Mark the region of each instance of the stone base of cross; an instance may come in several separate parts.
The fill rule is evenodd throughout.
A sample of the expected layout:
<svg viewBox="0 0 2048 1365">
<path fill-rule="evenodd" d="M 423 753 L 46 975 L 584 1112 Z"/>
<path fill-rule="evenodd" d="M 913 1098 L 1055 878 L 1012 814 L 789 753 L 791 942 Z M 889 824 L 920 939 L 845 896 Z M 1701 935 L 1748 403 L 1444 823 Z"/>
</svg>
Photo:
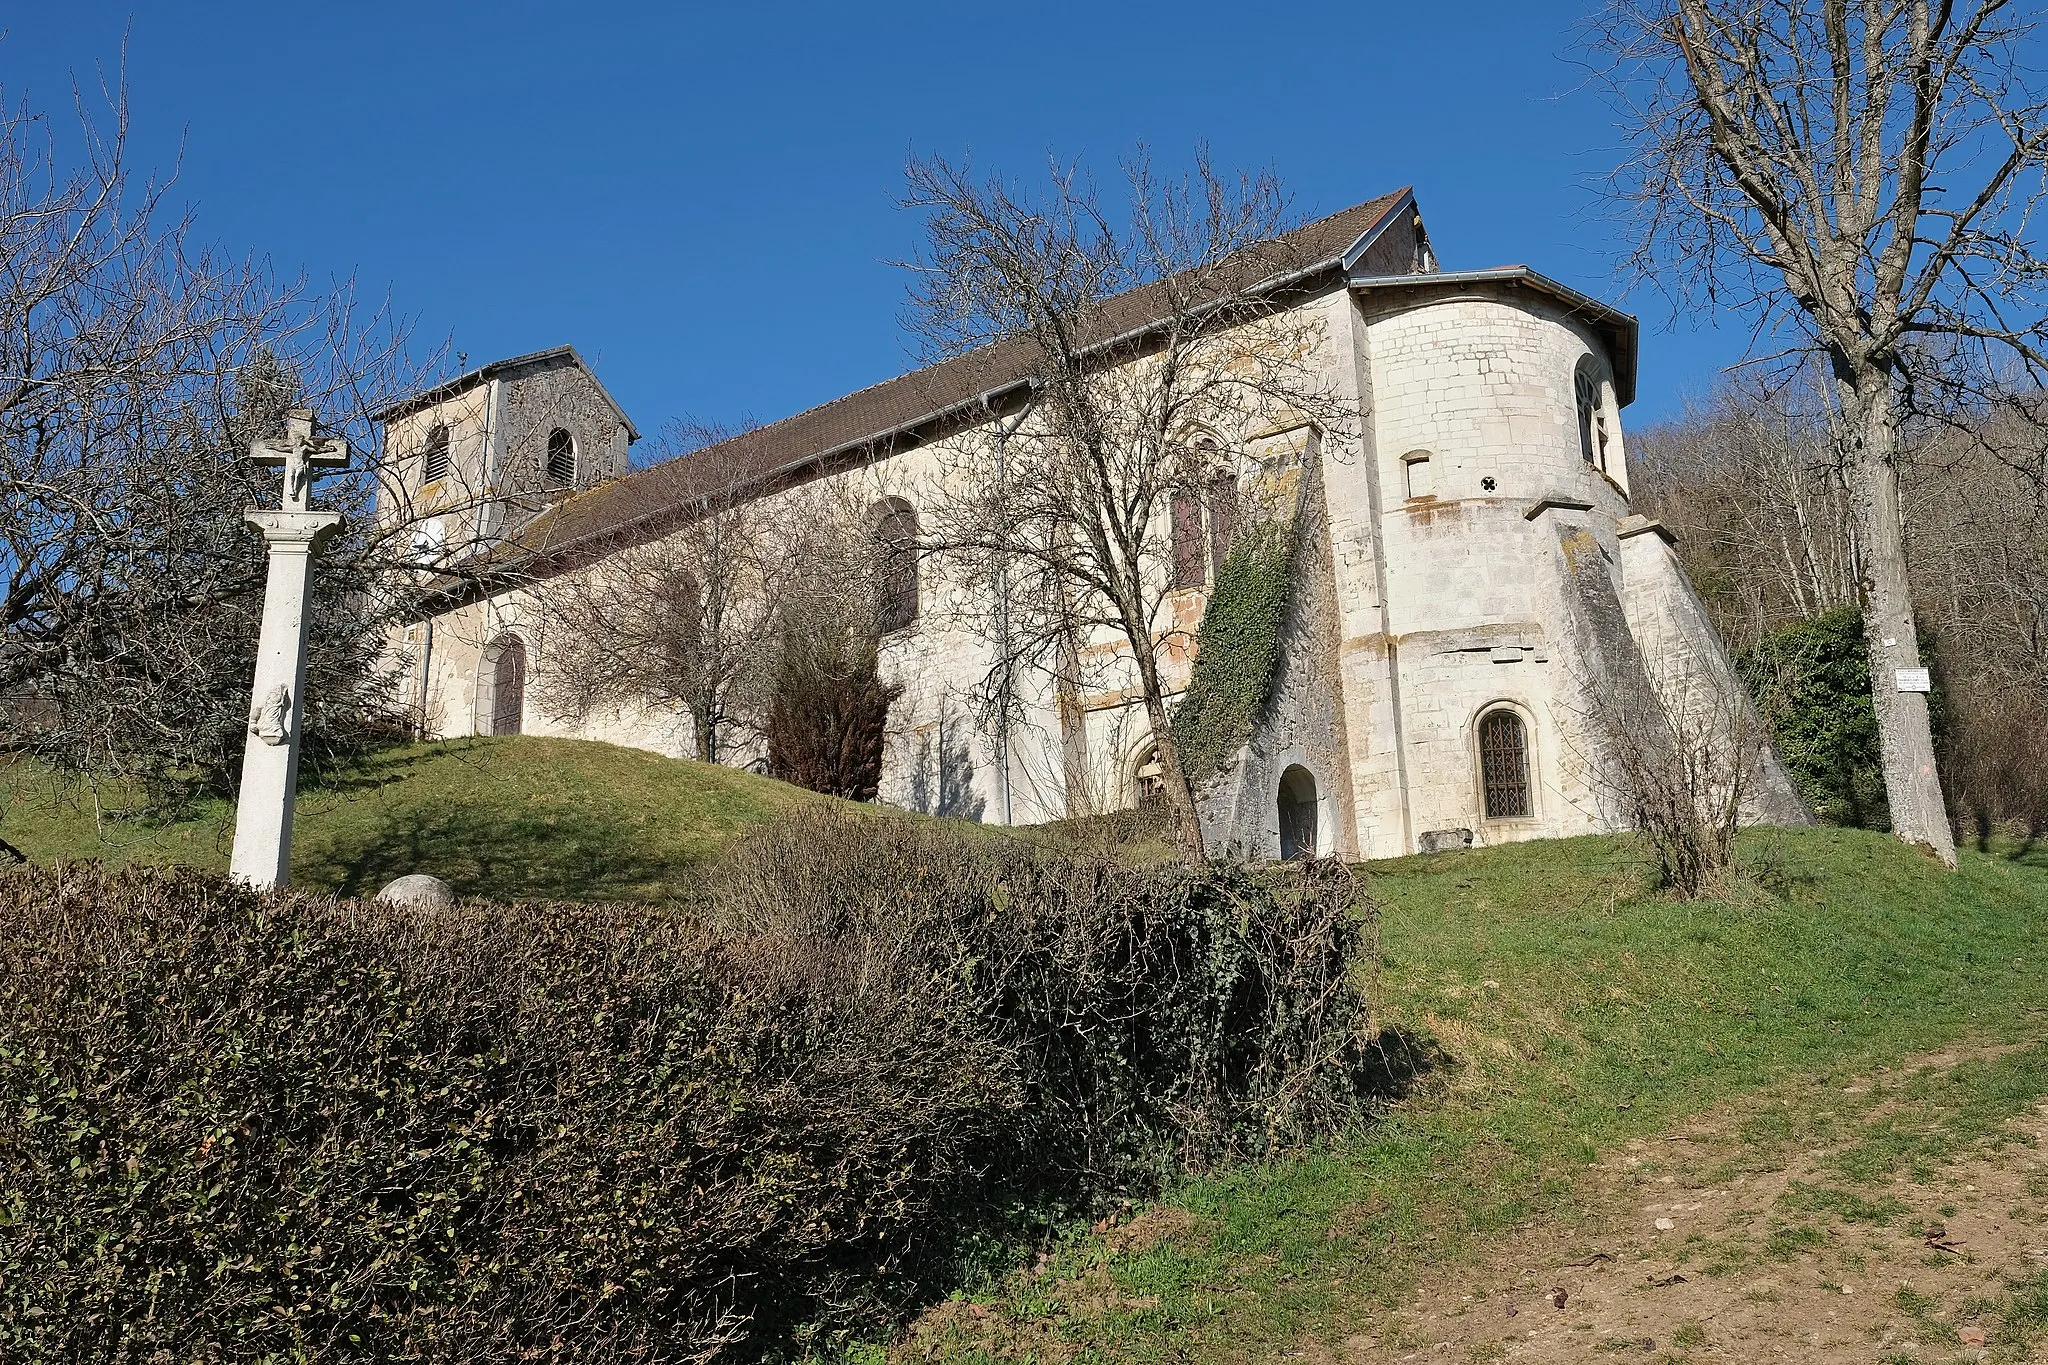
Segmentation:
<svg viewBox="0 0 2048 1365">
<path fill-rule="evenodd" d="M 316 438 L 313 412 L 297 408 L 289 414 L 285 438 L 260 440 L 251 445 L 250 455 L 257 463 L 283 466 L 284 506 L 278 510 L 248 509 L 244 517 L 263 533 L 268 555 L 268 578 L 252 688 L 252 699 L 230 868 L 232 878 L 259 888 L 288 885 L 294 802 L 303 719 L 307 639 L 306 613 L 314 561 L 326 540 L 343 524 L 341 514 L 309 508 L 312 480 L 347 467 L 348 451 L 345 441 Z"/>
</svg>

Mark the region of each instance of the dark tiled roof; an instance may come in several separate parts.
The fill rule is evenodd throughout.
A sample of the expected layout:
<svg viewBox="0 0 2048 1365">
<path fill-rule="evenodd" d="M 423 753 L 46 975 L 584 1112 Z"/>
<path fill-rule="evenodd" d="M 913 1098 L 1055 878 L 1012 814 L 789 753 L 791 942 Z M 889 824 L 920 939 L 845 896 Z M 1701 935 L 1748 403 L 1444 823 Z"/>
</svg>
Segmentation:
<svg viewBox="0 0 2048 1365">
<path fill-rule="evenodd" d="M 386 422 L 436 404 L 494 377 L 527 367 L 541 367 L 560 362 L 573 364 L 584 372 L 627 430 L 629 444 L 640 440 L 640 434 L 628 416 L 572 345 L 563 345 L 487 363 L 432 388 L 397 401 L 369 414 L 373 421 Z"/>
<path fill-rule="evenodd" d="M 1026 340 L 1004 340 L 899 376 L 706 448 L 575 494 L 556 503 L 491 552 L 492 559 L 508 567 L 522 562 L 542 572 L 548 561 L 621 546 L 654 536 L 681 518 L 695 500 L 733 486 L 768 481 L 811 464 L 865 449 L 1022 382 L 1030 372 L 1036 349 Z M 1405 188 L 1314 221 L 1283 235 L 1255 262 L 1261 279 L 1288 272 L 1308 276 L 1337 267 L 1349 249 L 1410 197 Z M 1167 291 L 1177 280 L 1144 285 L 1106 301 L 1097 318 L 1093 345 L 1138 332 L 1170 316 Z"/>
</svg>

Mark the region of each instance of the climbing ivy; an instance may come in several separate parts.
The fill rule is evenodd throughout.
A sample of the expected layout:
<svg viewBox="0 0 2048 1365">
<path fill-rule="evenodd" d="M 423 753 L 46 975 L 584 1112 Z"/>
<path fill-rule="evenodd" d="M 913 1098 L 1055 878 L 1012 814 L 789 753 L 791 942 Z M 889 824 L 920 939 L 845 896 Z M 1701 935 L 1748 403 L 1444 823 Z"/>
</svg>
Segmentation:
<svg viewBox="0 0 2048 1365">
<path fill-rule="evenodd" d="M 1780 630 L 1741 658 L 1739 666 L 1772 730 L 1778 754 L 1816 815 L 1829 823 L 1884 828 L 1888 826 L 1878 729 L 1872 704 L 1869 665 L 1861 618 L 1853 606 Z"/>
<path fill-rule="evenodd" d="M 1267 700 L 1277 670 L 1281 636 L 1292 591 L 1292 561 L 1296 537 L 1291 523 L 1262 525 L 1241 536 L 1217 570 L 1214 587 L 1197 636 L 1197 650 L 1189 686 L 1172 715 L 1172 727 L 1181 762 L 1190 782 L 1198 783 L 1220 772 L 1238 748 L 1250 738 L 1257 718 Z"/>
</svg>

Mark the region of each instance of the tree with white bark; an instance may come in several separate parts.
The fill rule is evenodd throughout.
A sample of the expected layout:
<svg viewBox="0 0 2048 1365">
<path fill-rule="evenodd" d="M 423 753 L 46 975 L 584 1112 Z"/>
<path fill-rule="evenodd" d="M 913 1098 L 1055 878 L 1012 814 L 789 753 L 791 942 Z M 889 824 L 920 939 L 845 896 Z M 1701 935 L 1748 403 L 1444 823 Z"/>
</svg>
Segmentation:
<svg viewBox="0 0 2048 1365">
<path fill-rule="evenodd" d="M 1900 689 L 1900 673 L 1923 665 L 1908 578 L 1900 480 L 1908 423 L 1981 403 L 1984 381 L 2048 374 L 2048 332 L 2039 295 L 2048 267 L 2031 242 L 2032 213 L 2048 190 L 2048 105 L 2032 85 L 2033 24 L 2008 0 L 1614 0 L 1595 30 L 1605 78 L 1634 146 L 1612 186 L 1642 228 L 1633 264 L 1644 277 L 1686 286 L 1689 297 L 1744 310 L 1760 336 L 1785 337 L 1787 355 L 1819 354 L 1834 386 L 1848 514 L 1853 520 L 1887 791 L 1895 834 L 1955 865 L 1954 841 L 1937 772 L 1926 694 Z"/>
</svg>

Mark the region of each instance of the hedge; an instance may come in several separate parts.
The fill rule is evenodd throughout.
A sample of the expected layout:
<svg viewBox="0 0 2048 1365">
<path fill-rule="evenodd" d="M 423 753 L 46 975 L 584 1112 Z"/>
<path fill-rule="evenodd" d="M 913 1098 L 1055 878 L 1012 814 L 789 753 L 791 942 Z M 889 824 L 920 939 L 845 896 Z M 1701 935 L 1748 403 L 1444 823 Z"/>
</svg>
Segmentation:
<svg viewBox="0 0 2048 1365">
<path fill-rule="evenodd" d="M 472 904 L 437 913 L 245 890 L 194 873 L 21 868 L 0 877 L 0 1359 L 674 1361 L 812 1348 L 839 1332 L 874 1328 L 942 1289 L 965 1241 L 1153 1183 L 1172 1170 L 1270 1149 L 1343 1123 L 1356 1101 L 1365 1010 L 1351 969 L 1370 927 L 1341 868 L 1137 870 L 899 821 L 804 813 L 734 853 L 692 909 Z"/>
</svg>

